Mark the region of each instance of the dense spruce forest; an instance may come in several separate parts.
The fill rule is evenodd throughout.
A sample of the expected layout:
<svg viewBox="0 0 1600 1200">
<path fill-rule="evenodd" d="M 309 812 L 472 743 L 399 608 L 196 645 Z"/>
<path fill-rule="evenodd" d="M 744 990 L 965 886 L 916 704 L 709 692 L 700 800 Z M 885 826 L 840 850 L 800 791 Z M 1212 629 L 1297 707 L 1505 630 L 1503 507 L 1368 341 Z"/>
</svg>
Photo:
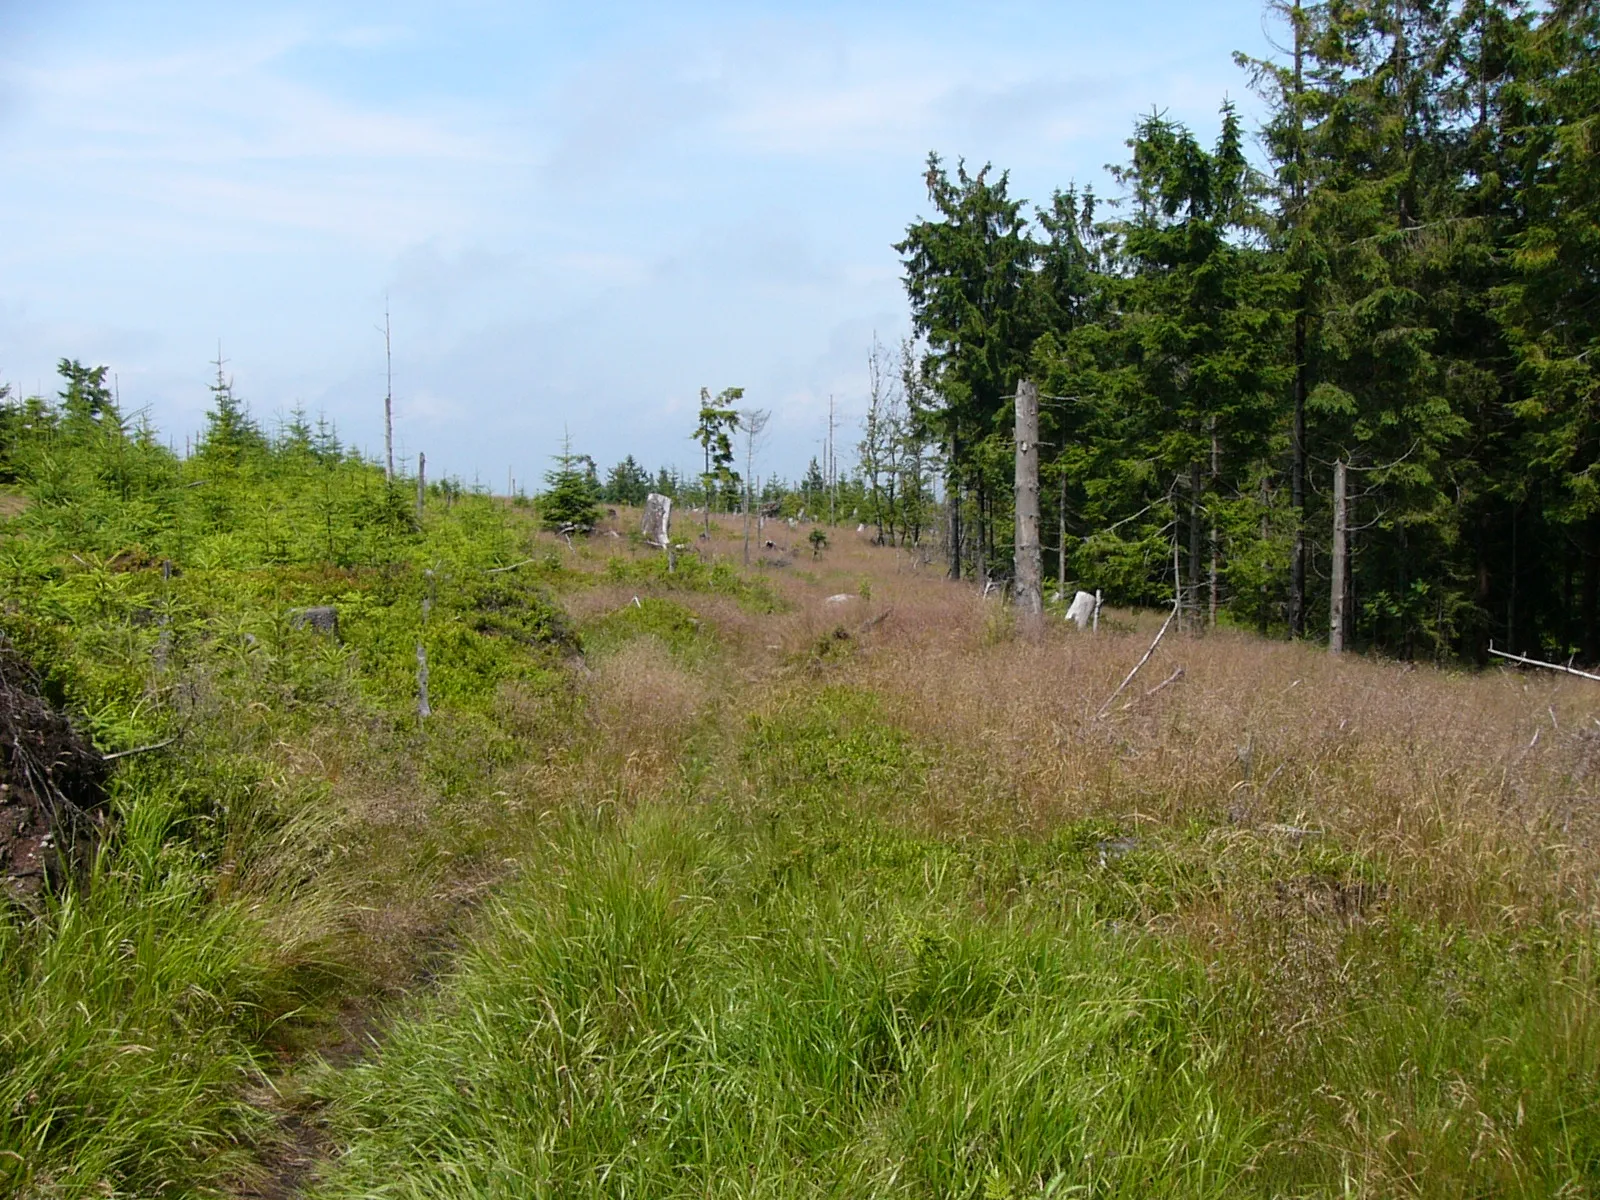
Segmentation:
<svg viewBox="0 0 1600 1200">
<path fill-rule="evenodd" d="M 1005 172 L 928 159 L 929 218 L 913 223 L 900 244 L 916 328 L 927 344 L 911 396 L 942 447 L 956 522 L 950 572 L 986 575 L 1010 564 L 1011 395 L 1025 376 L 1044 390 L 1046 544 L 1062 548 L 1063 572 L 1127 603 L 1171 598 L 1174 540 L 1187 604 L 1260 628 L 1327 637 L 1336 469 L 1347 465 L 1349 551 L 1344 640 L 1401 656 L 1482 656 L 1488 644 L 1592 661 L 1600 657 L 1600 434 L 1595 347 L 1600 344 L 1600 9 L 1583 2 L 1352 3 L 1274 4 L 1283 53 L 1269 60 L 1239 59 L 1270 114 L 1258 140 L 1227 103 L 1214 141 L 1155 111 L 1137 123 L 1111 200 L 1068 185 L 1037 209 L 1012 195 Z"/>
</svg>

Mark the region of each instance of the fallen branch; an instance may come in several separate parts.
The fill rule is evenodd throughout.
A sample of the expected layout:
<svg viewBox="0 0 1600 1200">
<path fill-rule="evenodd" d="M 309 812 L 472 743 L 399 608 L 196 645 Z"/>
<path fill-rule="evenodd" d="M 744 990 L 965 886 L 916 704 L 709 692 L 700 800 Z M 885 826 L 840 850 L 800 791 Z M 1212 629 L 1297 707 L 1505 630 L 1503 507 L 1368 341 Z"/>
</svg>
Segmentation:
<svg viewBox="0 0 1600 1200">
<path fill-rule="evenodd" d="M 1539 667 L 1568 674 L 1595 681 L 1600 682 L 1600 675 L 1586 672 L 1567 666 L 1547 662 L 1496 650 L 1490 643 L 1488 654 L 1526 665 Z"/>
<path fill-rule="evenodd" d="M 863 623 L 860 627 L 859 632 L 864 633 L 868 632 L 876 628 L 884 622 L 892 613 L 894 609 L 890 608 Z"/>
<path fill-rule="evenodd" d="M 109 762 L 128 757 L 151 752 L 166 748 L 177 742 L 183 736 L 181 732 L 161 742 L 141 747 L 133 748 L 101 755 L 102 761 Z"/>
<path fill-rule="evenodd" d="M 497 568 L 487 569 L 485 573 L 490 574 L 495 574 L 513 571 L 525 566 L 534 564 L 537 560 L 533 558 L 529 558 L 517 563 L 502 567 Z"/>
<path fill-rule="evenodd" d="M 1181 601 L 1176 599 L 1174 605 L 1153 641 L 1142 657 L 1118 687 L 1101 707 L 1095 716 L 1096 721 L 1102 719 L 1113 703 L 1122 693 L 1152 656 L 1178 613 Z"/>
<path fill-rule="evenodd" d="M 1137 697 L 1123 705 L 1123 711 L 1130 709 L 1142 700 L 1148 700 L 1169 686 L 1183 679 L 1185 675 L 1185 668 L 1179 665 L 1166 680 L 1145 692 L 1142 697 Z"/>
</svg>

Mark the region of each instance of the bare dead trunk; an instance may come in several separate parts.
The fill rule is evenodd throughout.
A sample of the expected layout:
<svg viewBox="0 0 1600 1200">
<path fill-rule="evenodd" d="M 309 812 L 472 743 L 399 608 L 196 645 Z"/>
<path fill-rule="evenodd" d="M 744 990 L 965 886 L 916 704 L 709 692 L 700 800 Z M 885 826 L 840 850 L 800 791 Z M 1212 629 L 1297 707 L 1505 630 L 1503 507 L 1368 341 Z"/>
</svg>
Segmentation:
<svg viewBox="0 0 1600 1200">
<path fill-rule="evenodd" d="M 419 524 L 424 514 L 426 481 L 425 471 L 426 463 L 425 454 L 419 451 L 418 458 L 417 492 L 416 497 L 416 514 Z"/>
<path fill-rule="evenodd" d="M 1014 600 L 1025 636 L 1037 636 L 1042 626 L 1042 567 L 1040 541 L 1039 447 L 1039 399 L 1037 385 L 1024 379 L 1018 386 L 1015 404 L 1015 491 Z"/>
<path fill-rule="evenodd" d="M 1269 628 L 1269 585 L 1264 578 L 1260 586 L 1258 617 L 1258 631 L 1261 637 L 1266 638 Z M 1261 487 L 1261 501 L 1260 538 L 1263 545 L 1267 544 L 1270 531 L 1267 507 L 1268 501 L 1266 481 L 1263 481 Z"/>
<path fill-rule="evenodd" d="M 1309 390 L 1309 366 L 1307 358 L 1309 294 L 1306 285 L 1302 282 L 1294 324 L 1294 347 L 1295 369 L 1291 439 L 1291 506 L 1295 525 L 1291 555 L 1288 615 L 1290 639 L 1301 639 L 1306 633 L 1306 590 L 1307 556 L 1305 540 L 1307 452 L 1306 439 L 1306 403 Z M 1291 155 L 1295 169 L 1291 195 L 1295 227 L 1305 222 L 1304 147 L 1304 113 L 1300 106 L 1304 95 L 1304 59 L 1308 37 L 1302 5 L 1296 0 L 1292 10 L 1294 39 L 1293 62 L 1294 141 Z"/>
<path fill-rule="evenodd" d="M 1188 576 L 1190 580 L 1191 594 L 1190 602 L 1185 606 L 1188 611 L 1191 631 L 1198 629 L 1200 610 L 1200 586 L 1202 530 L 1201 500 L 1202 470 L 1199 461 L 1191 464 L 1189 486 L 1191 501 L 1189 532 Z"/>
<path fill-rule="evenodd" d="M 1332 573 L 1330 592 L 1329 651 L 1335 654 L 1342 653 L 1346 647 L 1346 602 L 1348 563 L 1348 535 L 1346 463 L 1341 459 L 1335 462 L 1333 496 Z"/>
<path fill-rule="evenodd" d="M 386 371 L 385 422 L 385 460 L 386 480 L 392 481 L 394 476 L 392 409 L 392 362 L 390 320 L 388 307 L 386 302 L 384 334 L 385 338 Z"/>
<path fill-rule="evenodd" d="M 429 695 L 429 672 L 425 644 L 422 636 L 419 636 L 416 647 L 419 721 L 425 720 L 432 715 Z M 434 598 L 435 577 L 432 569 L 424 572 L 427 582 L 427 591 L 422 603 L 422 627 L 425 634 Z"/>
<path fill-rule="evenodd" d="M 950 542 L 949 547 L 949 577 L 953 580 L 961 579 L 961 544 L 962 540 L 961 517 L 961 488 L 957 467 L 959 444 L 959 437 L 951 436 L 951 469 L 947 478 L 946 501 Z"/>
<path fill-rule="evenodd" d="M 989 541 L 987 491 L 983 477 L 980 471 L 976 489 L 976 517 L 977 527 L 975 543 L 975 554 L 974 573 L 979 582 L 986 587 L 989 581 L 988 561 Z"/>
<path fill-rule="evenodd" d="M 1067 547 L 1066 512 L 1066 499 L 1067 487 L 1066 474 L 1063 469 L 1060 473 L 1058 500 L 1058 535 L 1059 539 L 1057 592 L 1064 600 L 1066 587 L 1066 551 Z"/>
<path fill-rule="evenodd" d="M 1216 627 L 1218 615 L 1219 565 L 1219 542 L 1216 515 L 1214 510 L 1208 514 L 1208 530 L 1210 554 L 1208 589 L 1209 613 L 1208 625 L 1212 628 Z M 1220 441 L 1216 432 L 1216 420 L 1212 418 L 1211 456 L 1211 472 L 1210 476 L 1213 500 L 1217 491 L 1220 472 Z"/>
</svg>

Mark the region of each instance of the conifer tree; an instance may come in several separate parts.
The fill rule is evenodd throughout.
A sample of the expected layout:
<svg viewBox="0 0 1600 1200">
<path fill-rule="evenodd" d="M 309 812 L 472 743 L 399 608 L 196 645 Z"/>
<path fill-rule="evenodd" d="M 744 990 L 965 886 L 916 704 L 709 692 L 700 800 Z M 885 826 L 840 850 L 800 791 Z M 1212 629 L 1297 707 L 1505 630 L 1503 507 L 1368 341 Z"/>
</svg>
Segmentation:
<svg viewBox="0 0 1600 1200">
<path fill-rule="evenodd" d="M 68 438 L 80 442 L 99 442 L 105 440 L 118 440 L 125 436 L 123 419 L 106 382 L 110 368 L 104 365 L 88 368 L 76 360 L 62 358 L 57 369 L 65 385 L 59 395 L 61 403 L 61 429 Z"/>
<path fill-rule="evenodd" d="M 592 463 L 588 456 L 576 454 L 572 451 L 570 435 L 564 435 L 561 453 L 552 456 L 556 466 L 544 476 L 548 490 L 540 497 L 539 508 L 541 520 L 547 529 L 558 532 L 592 532 L 599 519 L 598 495 L 587 465 Z"/>
<path fill-rule="evenodd" d="M 610 469 L 603 491 L 603 497 L 608 503 L 622 504 L 638 507 L 643 505 L 650 490 L 650 479 L 631 454 Z"/>
<path fill-rule="evenodd" d="M 994 497 L 1004 490 L 1010 458 L 1009 437 L 1002 430 L 1006 399 L 1030 351 L 1035 327 L 1029 279 L 1037 254 L 1020 201 L 1009 196 L 1009 178 L 1003 171 L 991 182 L 989 165 L 972 174 L 959 162 L 954 180 L 936 154 L 929 154 L 924 180 L 936 217 L 914 222 L 896 247 L 904 260 L 904 281 L 915 330 L 927 343 L 927 372 L 942 401 L 928 417 L 944 449 L 948 495 L 972 488 L 978 517 L 976 546 L 980 572 L 986 573 Z M 950 575 L 959 578 L 961 538 L 958 502 L 951 542 Z"/>
<path fill-rule="evenodd" d="M 720 494 L 726 503 L 736 496 L 740 477 L 732 468 L 735 457 L 732 436 L 740 427 L 740 413 L 733 405 L 743 397 L 743 388 L 726 388 L 713 400 L 708 389 L 702 388 L 698 423 L 693 436 L 703 449 L 704 465 L 701 481 L 705 507 L 705 533 L 709 536 L 709 516 Z"/>
<path fill-rule="evenodd" d="M 247 459 L 266 450 L 267 442 L 260 428 L 250 414 L 247 406 L 235 396 L 232 379 L 224 374 L 224 362 L 220 357 L 215 361 L 216 381 L 208 386 L 212 394 L 212 405 L 206 415 L 206 427 L 201 437 L 199 453 L 204 458 L 224 465 L 235 466 Z"/>
</svg>

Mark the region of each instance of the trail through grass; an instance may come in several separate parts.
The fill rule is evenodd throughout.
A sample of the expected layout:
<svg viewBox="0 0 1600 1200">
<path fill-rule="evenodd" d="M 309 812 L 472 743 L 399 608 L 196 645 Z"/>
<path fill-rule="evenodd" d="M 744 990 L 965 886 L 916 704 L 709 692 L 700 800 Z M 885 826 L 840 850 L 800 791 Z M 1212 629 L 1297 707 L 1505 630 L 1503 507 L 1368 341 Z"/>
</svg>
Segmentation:
<svg viewBox="0 0 1600 1200">
<path fill-rule="evenodd" d="M 924 574 L 915 558 L 841 537 L 799 572 L 732 566 L 737 543 L 716 539 L 668 564 L 620 536 L 567 546 L 489 496 L 432 497 L 421 522 L 360 463 L 294 461 L 235 480 L 167 462 L 145 501 L 120 507 L 101 477 L 55 478 L 0 529 L 7 634 L 106 750 L 177 741 L 120 763 L 94 861 L 0 925 L 0 1184 L 18 1196 L 628 1197 L 1588 1196 L 1600 1188 L 1600 1060 L 1593 882 L 1600 870 L 1600 748 L 1591 695 L 1564 681 L 1423 671 L 1319 655 L 1230 633 L 1163 642 L 1159 669 L 1179 682 L 1094 715 L 1152 635 L 1134 613 L 1023 645 L 1000 605 Z M 337 638 L 296 626 L 296 609 L 337 606 Z M 324 522 L 284 523 L 271 500 L 287 487 Z M 416 716 L 418 644 L 430 663 L 433 716 Z"/>
<path fill-rule="evenodd" d="M 552 823 L 533 870 L 498 900 L 444 988 L 398 1022 L 373 1060 L 320 1079 L 345 1154 L 318 1196 L 1204 1196 L 1366 1193 L 1549 1195 L 1585 1186 L 1600 1148 L 1600 1123 L 1588 1098 L 1599 1060 L 1591 1024 L 1592 968 L 1585 937 L 1512 945 L 1424 921 L 1320 918 L 1339 938 L 1347 980 L 1320 997 L 1289 997 L 1262 958 L 1214 954 L 1144 918 L 1241 894 L 1247 878 L 1359 881 L 1361 865 L 1322 845 L 1263 849 L 1208 870 L 1200 830 L 1121 839 L 1101 820 L 1065 826 L 1053 837 L 932 837 L 903 821 L 906 792 L 926 787 L 932 752 L 886 722 L 870 695 L 816 681 L 789 688 L 764 717 L 728 721 L 699 787 L 636 808 Z M 1316 1005 L 1315 1023 L 1290 1024 L 1284 1000 Z"/>
</svg>

